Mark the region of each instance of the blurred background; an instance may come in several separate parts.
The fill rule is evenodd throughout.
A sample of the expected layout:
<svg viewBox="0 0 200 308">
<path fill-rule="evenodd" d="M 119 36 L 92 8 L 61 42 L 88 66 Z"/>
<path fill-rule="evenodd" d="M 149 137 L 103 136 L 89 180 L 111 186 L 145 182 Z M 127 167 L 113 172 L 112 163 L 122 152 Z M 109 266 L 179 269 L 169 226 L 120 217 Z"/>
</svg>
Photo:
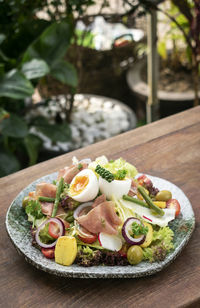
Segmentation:
<svg viewBox="0 0 200 308">
<path fill-rule="evenodd" d="M 23 0 L 2 1 L 0 6 L 0 177 L 4 176 L 45 160 L 94 143 L 146 124 L 149 120 L 147 116 L 147 107 L 153 110 L 152 120 L 156 120 L 187 109 L 199 104 L 200 90 L 200 5 L 199 0 L 101 0 L 97 1 L 89 0 L 37 0 L 33 1 Z"/>
</svg>

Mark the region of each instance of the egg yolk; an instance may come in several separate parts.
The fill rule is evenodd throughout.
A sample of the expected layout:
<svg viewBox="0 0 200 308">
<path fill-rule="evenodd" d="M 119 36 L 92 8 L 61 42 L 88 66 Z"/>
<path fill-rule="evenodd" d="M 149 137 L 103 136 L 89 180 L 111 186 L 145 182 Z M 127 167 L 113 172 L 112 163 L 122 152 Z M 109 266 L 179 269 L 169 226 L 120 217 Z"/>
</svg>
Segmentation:
<svg viewBox="0 0 200 308">
<path fill-rule="evenodd" d="M 71 185 L 70 190 L 72 195 L 77 195 L 81 193 L 85 188 L 88 185 L 89 179 L 87 176 L 77 176 L 75 179 L 74 183 Z"/>
</svg>

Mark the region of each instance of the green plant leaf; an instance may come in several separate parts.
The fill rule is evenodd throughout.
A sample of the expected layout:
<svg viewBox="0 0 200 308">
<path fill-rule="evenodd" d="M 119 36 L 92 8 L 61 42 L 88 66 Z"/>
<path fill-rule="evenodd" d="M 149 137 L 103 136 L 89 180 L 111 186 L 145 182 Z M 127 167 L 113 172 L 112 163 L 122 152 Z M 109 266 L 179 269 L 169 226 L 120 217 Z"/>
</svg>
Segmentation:
<svg viewBox="0 0 200 308">
<path fill-rule="evenodd" d="M 76 35 L 76 41 L 77 45 L 80 45 L 85 47 L 92 48 L 94 49 L 95 47 L 94 41 L 95 35 L 91 33 L 93 32 L 87 31 L 85 31 L 76 29 L 75 31 Z M 72 43 L 76 42 L 75 41 L 74 37 L 72 40 Z"/>
<path fill-rule="evenodd" d="M 55 63 L 51 69 L 51 75 L 58 80 L 65 84 L 67 84 L 73 87 L 76 87 L 78 83 L 78 79 L 76 70 L 74 66 L 66 61 L 62 60 L 60 61 Z"/>
<path fill-rule="evenodd" d="M 6 62 L 9 62 L 10 59 L 3 53 L 1 49 L 0 50 L 0 58 L 1 62 L 2 60 Z"/>
<path fill-rule="evenodd" d="M 24 75 L 17 70 L 11 70 L 0 79 L 0 97 L 2 96 L 9 97 L 15 99 L 23 99 L 27 97 L 29 97 L 34 93 L 34 89 L 32 85 L 29 80 L 26 79 Z"/>
<path fill-rule="evenodd" d="M 20 164 L 16 157 L 12 153 L 4 151 L 1 150 L 0 155 L 0 177 L 2 177 L 14 172 L 18 171 L 20 168 Z"/>
<path fill-rule="evenodd" d="M 37 127 L 39 130 L 54 142 L 61 141 L 61 142 L 65 142 L 69 140 L 70 140 L 71 135 L 71 131 L 68 124 L 66 123 L 62 124 L 59 124 L 44 126 Z"/>
<path fill-rule="evenodd" d="M 22 73 L 26 76 L 26 78 L 30 80 L 30 79 L 34 79 L 42 77 L 49 73 L 49 67 L 45 61 L 43 60 L 38 59 L 34 59 L 30 61 L 23 64 L 21 69 Z"/>
<path fill-rule="evenodd" d="M 165 41 L 159 41 L 158 44 L 158 52 L 162 58 L 164 60 L 168 59 L 167 58 L 167 54 L 166 43 Z"/>
<path fill-rule="evenodd" d="M 35 128 L 40 131 L 45 135 L 53 142 L 62 141 L 60 142 L 65 142 L 71 139 L 71 131 L 69 126 L 68 123 L 54 124 L 49 124 L 47 119 L 40 117 L 36 118 L 34 124 Z"/>
<path fill-rule="evenodd" d="M 0 33 L 0 43 L 1 45 L 4 40 L 5 40 L 6 36 L 2 33 Z"/>
<path fill-rule="evenodd" d="M 29 156 L 29 165 L 34 165 L 37 161 L 39 150 L 41 148 L 42 144 L 42 140 L 38 137 L 32 134 L 30 134 L 25 137 L 24 142 L 26 148 Z"/>
<path fill-rule="evenodd" d="M 55 62 L 64 57 L 65 54 L 70 43 L 72 32 L 70 24 L 64 21 L 59 23 L 57 22 L 53 23 L 47 28 L 44 31 L 28 48 L 25 53 L 23 59 L 23 63 L 35 58 L 39 59 L 43 59 L 51 67 Z"/>
<path fill-rule="evenodd" d="M 4 108 L 0 107 L 0 123 L 3 119 L 8 118 L 9 118 L 10 115 L 9 112 L 7 112 Z"/>
<path fill-rule="evenodd" d="M 26 123 L 23 119 L 18 116 L 14 114 L 10 114 L 10 118 L 6 118 L 0 122 L 0 131 L 3 136 L 5 136 L 17 138 L 24 138 L 28 133 L 28 128 Z"/>
</svg>

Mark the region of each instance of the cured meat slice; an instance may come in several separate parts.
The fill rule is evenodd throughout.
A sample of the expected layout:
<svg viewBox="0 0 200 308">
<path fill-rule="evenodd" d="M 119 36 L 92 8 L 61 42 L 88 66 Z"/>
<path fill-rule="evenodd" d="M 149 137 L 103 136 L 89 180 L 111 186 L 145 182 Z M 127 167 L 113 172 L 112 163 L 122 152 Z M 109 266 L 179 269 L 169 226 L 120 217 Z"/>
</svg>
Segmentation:
<svg viewBox="0 0 200 308">
<path fill-rule="evenodd" d="M 53 209 L 53 205 L 55 205 L 51 202 L 43 202 L 39 203 L 41 204 L 41 209 L 43 214 L 49 216 L 51 216 Z"/>
<path fill-rule="evenodd" d="M 109 234 L 117 234 L 117 227 L 121 224 L 121 220 L 120 219 L 117 215 L 115 211 L 115 206 L 113 202 L 111 201 L 105 201 L 95 207 L 85 215 L 83 215 L 77 218 L 78 223 L 86 229 L 92 233 L 96 233 L 103 232 Z"/>
<path fill-rule="evenodd" d="M 54 203 L 52 202 L 40 202 L 41 206 L 41 209 L 43 214 L 51 217 L 54 205 Z M 63 215 L 61 214 L 66 214 L 62 207 L 59 204 L 57 211 L 56 216 Z"/>
<path fill-rule="evenodd" d="M 57 186 L 53 184 L 44 182 L 37 184 L 36 187 L 36 196 L 41 196 L 55 198 L 56 194 L 56 192 Z"/>
<path fill-rule="evenodd" d="M 106 198 L 105 194 L 103 194 L 101 195 L 95 199 L 94 203 L 92 205 L 93 209 L 94 208 L 103 202 L 107 201 L 106 200 Z"/>
<path fill-rule="evenodd" d="M 79 165 L 73 165 L 69 167 L 66 167 L 62 169 L 60 169 L 57 180 L 58 180 L 62 177 L 64 178 L 64 182 L 70 184 L 73 178 L 82 170 L 86 168 L 87 168 L 88 165 L 85 163 L 81 163 L 82 167 L 80 168 L 79 169 Z"/>
<path fill-rule="evenodd" d="M 136 195 L 137 195 L 137 188 L 138 184 L 133 180 L 132 179 L 131 187 L 128 193 L 128 195 L 132 197 Z"/>
</svg>

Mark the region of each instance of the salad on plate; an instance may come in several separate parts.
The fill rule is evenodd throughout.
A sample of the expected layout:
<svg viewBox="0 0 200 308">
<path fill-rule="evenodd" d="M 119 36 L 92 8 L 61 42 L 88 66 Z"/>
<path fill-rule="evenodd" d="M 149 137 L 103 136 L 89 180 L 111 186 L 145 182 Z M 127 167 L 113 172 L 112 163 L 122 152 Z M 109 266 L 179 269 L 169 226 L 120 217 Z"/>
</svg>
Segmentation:
<svg viewBox="0 0 200 308">
<path fill-rule="evenodd" d="M 57 263 L 66 266 L 77 264 L 81 266 L 106 265 L 136 265 L 143 261 L 156 262 L 163 261 L 174 248 L 173 238 L 174 234 L 169 225 L 170 221 L 174 220 L 180 215 L 181 209 L 179 201 L 175 199 L 170 191 L 156 188 L 148 176 L 139 174 L 134 166 L 121 158 L 109 161 L 104 155 L 93 160 L 89 159 L 79 160 L 74 156 L 71 165 L 60 170 L 56 179 L 51 183 L 43 182 L 36 184 L 35 191 L 31 191 L 23 200 L 22 204 L 28 220 L 31 224 L 32 244 L 39 249 L 45 258 L 52 259 Z"/>
</svg>

